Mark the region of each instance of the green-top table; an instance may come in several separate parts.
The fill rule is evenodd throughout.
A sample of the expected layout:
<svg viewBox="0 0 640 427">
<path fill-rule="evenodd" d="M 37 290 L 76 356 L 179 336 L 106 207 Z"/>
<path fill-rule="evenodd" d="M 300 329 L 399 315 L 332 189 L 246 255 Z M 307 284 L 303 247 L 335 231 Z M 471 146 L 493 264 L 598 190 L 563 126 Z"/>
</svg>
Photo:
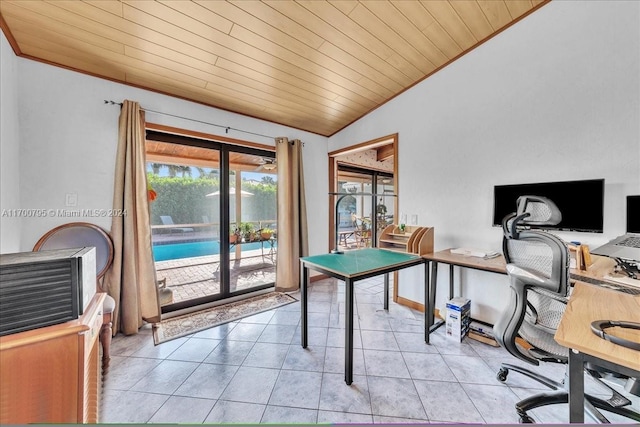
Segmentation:
<svg viewBox="0 0 640 427">
<path fill-rule="evenodd" d="M 375 248 L 358 249 L 339 254 L 325 254 L 301 258 L 301 343 L 303 348 L 307 347 L 308 337 L 307 332 L 307 312 L 308 296 L 307 291 L 309 274 L 307 270 L 312 269 L 341 280 L 345 281 L 345 382 L 350 386 L 353 378 L 353 317 L 354 295 L 354 282 L 364 279 L 384 274 L 384 309 L 388 311 L 389 287 L 389 273 L 421 264 L 425 265 L 425 290 L 428 286 L 428 270 L 424 259 L 418 255 Z"/>
</svg>

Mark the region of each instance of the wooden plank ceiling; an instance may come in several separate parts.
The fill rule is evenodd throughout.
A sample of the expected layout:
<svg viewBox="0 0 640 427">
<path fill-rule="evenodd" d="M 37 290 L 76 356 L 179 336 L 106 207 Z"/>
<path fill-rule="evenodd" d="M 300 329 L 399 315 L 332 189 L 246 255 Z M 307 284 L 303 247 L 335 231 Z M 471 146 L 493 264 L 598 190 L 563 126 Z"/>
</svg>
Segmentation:
<svg viewBox="0 0 640 427">
<path fill-rule="evenodd" d="M 47 62 L 101 77 L 327 136 L 333 134 L 423 79 L 544 4 L 548 0 L 373 0 L 359 1 L 281 0 L 195 1 L 173 0 L 159 1 L 125 0 L 78 1 L 0 0 L 1 27 L 18 55 Z"/>
</svg>

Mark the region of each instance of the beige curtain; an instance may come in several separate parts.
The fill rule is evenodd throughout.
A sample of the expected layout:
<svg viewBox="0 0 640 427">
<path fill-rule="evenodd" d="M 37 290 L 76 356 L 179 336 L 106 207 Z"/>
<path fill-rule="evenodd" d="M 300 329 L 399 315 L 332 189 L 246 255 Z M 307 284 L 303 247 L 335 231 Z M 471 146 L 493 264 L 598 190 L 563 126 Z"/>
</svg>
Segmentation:
<svg viewBox="0 0 640 427">
<path fill-rule="evenodd" d="M 276 138 L 276 155 L 278 166 L 278 187 L 277 196 L 278 218 L 277 236 L 278 240 L 276 278 L 276 291 L 285 292 L 296 291 L 300 286 L 299 257 L 308 255 L 308 245 L 307 222 L 303 173 L 302 150 L 303 143 L 299 140 L 289 140 L 284 137 Z"/>
<path fill-rule="evenodd" d="M 145 126 L 144 113 L 137 102 L 125 100 L 121 108 L 116 163 L 113 207 L 116 212 L 123 211 L 124 215 L 112 217 L 111 234 L 114 245 L 114 258 L 112 266 L 106 276 L 106 291 L 116 300 L 116 308 L 114 312 L 114 332 L 120 331 L 128 335 L 137 333 L 144 321 L 155 322 L 160 320 L 160 309 L 152 251 L 146 172 L 145 147 Z"/>
</svg>

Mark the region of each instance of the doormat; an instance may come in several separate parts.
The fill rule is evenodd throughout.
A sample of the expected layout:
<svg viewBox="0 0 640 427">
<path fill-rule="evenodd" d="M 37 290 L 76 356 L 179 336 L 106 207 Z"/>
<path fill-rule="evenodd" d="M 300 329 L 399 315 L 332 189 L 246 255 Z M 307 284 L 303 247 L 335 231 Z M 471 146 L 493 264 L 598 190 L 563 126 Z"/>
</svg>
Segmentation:
<svg viewBox="0 0 640 427">
<path fill-rule="evenodd" d="M 271 292 L 266 294 L 222 305 L 163 320 L 153 325 L 153 335 L 155 345 L 177 338 L 192 334 L 206 329 L 289 304 L 298 300 L 287 294 L 276 292 Z"/>
</svg>

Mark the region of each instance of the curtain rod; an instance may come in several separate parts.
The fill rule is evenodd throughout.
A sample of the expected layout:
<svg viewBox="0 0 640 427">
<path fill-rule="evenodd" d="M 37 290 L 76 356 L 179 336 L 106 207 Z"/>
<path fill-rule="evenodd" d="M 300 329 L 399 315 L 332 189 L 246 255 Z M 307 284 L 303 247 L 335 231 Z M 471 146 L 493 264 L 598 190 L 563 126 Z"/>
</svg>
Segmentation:
<svg viewBox="0 0 640 427">
<path fill-rule="evenodd" d="M 191 121 L 213 126 L 225 129 L 225 133 L 228 134 L 229 130 L 233 130 L 239 132 L 267 138 L 276 139 L 274 137 L 253 132 L 216 124 L 195 119 L 185 117 L 157 111 L 145 108 L 140 108 L 144 111 L 172 117 Z M 105 105 L 106 104 L 123 106 L 123 103 L 120 103 L 110 100 L 104 100 Z"/>
</svg>

